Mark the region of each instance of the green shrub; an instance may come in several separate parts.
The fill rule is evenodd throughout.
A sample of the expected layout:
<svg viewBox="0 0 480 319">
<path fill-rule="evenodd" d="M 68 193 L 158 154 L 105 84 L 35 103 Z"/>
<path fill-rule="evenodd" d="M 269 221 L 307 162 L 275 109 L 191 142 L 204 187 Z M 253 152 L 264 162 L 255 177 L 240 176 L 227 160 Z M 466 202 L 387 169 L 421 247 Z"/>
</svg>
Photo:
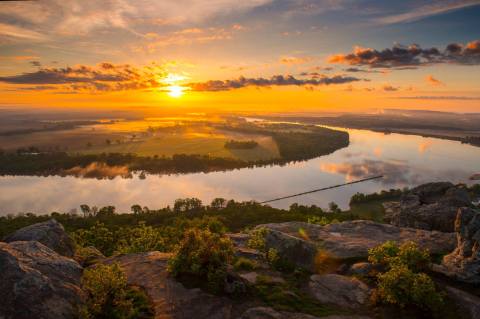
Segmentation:
<svg viewBox="0 0 480 319">
<path fill-rule="evenodd" d="M 82 281 L 82 287 L 87 295 L 87 299 L 80 311 L 81 318 L 87 319 L 108 318 L 119 319 L 148 318 L 152 318 L 152 312 L 145 295 L 140 290 L 127 287 L 126 277 L 118 264 L 108 265 L 100 264 L 92 268 L 86 269 L 83 274 Z"/>
<path fill-rule="evenodd" d="M 237 271 L 251 271 L 256 269 L 257 268 L 257 264 L 256 262 L 249 259 L 243 257 L 239 257 L 235 263 L 234 264 L 234 269 Z"/>
<path fill-rule="evenodd" d="M 266 252 L 265 237 L 267 235 L 268 231 L 265 227 L 261 227 L 261 228 L 254 229 L 254 230 L 250 232 L 250 237 L 246 245 L 250 248 L 255 249 L 259 251 L 264 253 Z"/>
<path fill-rule="evenodd" d="M 164 250 L 164 241 L 162 236 L 159 230 L 154 228 L 150 226 L 146 226 L 144 222 L 140 222 L 138 227 L 130 228 L 122 228 L 118 233 L 118 238 L 120 238 L 117 244 L 116 253 L 123 253 L 121 254 L 134 253 L 145 252 L 159 250 Z"/>
<path fill-rule="evenodd" d="M 371 263 L 382 266 L 384 272 L 377 273 L 377 287 L 374 292 L 373 297 L 374 301 L 383 303 L 396 305 L 402 308 L 412 305 L 425 310 L 435 311 L 439 310 L 443 303 L 442 295 L 438 292 L 432 279 L 426 274 L 421 271 L 425 271 L 430 263 L 430 256 L 427 250 L 420 250 L 416 244 L 412 242 L 407 242 L 399 246 L 396 243 L 389 241 L 377 247 L 370 249 L 368 258 Z"/>
<path fill-rule="evenodd" d="M 214 292 L 218 292 L 223 286 L 226 276 L 227 265 L 232 262 L 234 253 L 231 241 L 225 237 L 207 230 L 194 229 L 190 229 L 185 232 L 184 238 L 176 248 L 174 257 L 169 260 L 169 271 L 175 276 L 188 275 L 207 280 L 207 288 Z"/>
<path fill-rule="evenodd" d="M 410 241 L 406 242 L 399 246 L 393 241 L 388 241 L 383 244 L 369 250 L 369 256 L 368 258 L 371 263 L 383 266 L 389 268 L 395 265 L 405 265 L 414 272 L 418 272 L 426 270 L 430 263 L 430 256 L 428 251 L 419 249 L 416 243 Z"/>
<path fill-rule="evenodd" d="M 323 226 L 330 224 L 333 224 L 338 223 L 340 222 L 336 219 L 332 219 L 325 216 L 320 217 L 318 216 L 311 216 L 313 217 L 308 217 L 307 222 L 310 224 L 315 224 Z"/>
<path fill-rule="evenodd" d="M 94 246 L 106 256 L 112 255 L 115 249 L 116 242 L 115 240 L 114 233 L 109 229 L 101 222 L 96 222 L 93 226 L 88 229 L 80 229 L 74 232 L 72 236 L 76 243 L 81 247 Z"/>
<path fill-rule="evenodd" d="M 374 300 L 390 304 L 396 305 L 402 308 L 412 305 L 418 306 L 420 308 L 434 311 L 439 309 L 443 302 L 443 298 L 436 290 L 435 285 L 431 278 L 424 273 L 415 273 L 404 265 L 395 265 L 388 271 L 378 275 L 378 286 L 374 294 Z"/>
</svg>

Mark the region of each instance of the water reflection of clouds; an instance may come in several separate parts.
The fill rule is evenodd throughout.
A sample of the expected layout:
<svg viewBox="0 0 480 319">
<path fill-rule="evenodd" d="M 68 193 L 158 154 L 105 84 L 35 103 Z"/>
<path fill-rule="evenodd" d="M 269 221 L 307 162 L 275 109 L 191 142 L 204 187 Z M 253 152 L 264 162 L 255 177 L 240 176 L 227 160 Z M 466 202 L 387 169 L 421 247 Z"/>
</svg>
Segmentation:
<svg viewBox="0 0 480 319">
<path fill-rule="evenodd" d="M 421 154 L 425 153 L 428 149 L 430 149 L 433 143 L 430 141 L 423 141 L 425 142 L 420 142 L 418 148 L 418 152 Z"/>
<path fill-rule="evenodd" d="M 384 185 L 400 187 L 410 185 L 416 185 L 427 181 L 443 179 L 444 180 L 461 181 L 466 179 L 469 173 L 459 169 L 457 170 L 453 169 L 445 170 L 440 172 L 424 167 L 412 167 L 407 161 L 397 160 L 384 161 L 369 159 L 362 160 L 364 161 L 353 163 L 324 163 L 320 164 L 320 169 L 324 172 L 344 175 L 348 182 L 372 176 L 383 175 L 384 177 L 378 181 Z"/>
<path fill-rule="evenodd" d="M 406 184 L 409 183 L 410 168 L 406 162 L 390 162 L 368 159 L 366 159 L 361 162 L 355 163 L 327 163 L 321 164 L 321 170 L 325 172 L 345 175 L 346 181 L 351 181 L 371 176 L 384 175 L 384 178 L 380 180 L 383 184 L 390 185 Z"/>
</svg>

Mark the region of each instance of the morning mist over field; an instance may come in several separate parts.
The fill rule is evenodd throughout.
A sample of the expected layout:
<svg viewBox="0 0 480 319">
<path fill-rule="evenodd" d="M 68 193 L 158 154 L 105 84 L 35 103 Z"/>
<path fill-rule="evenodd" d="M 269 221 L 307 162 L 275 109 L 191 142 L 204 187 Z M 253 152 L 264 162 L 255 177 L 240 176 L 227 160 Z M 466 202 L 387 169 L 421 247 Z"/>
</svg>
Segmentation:
<svg viewBox="0 0 480 319">
<path fill-rule="evenodd" d="M 0 2 L 0 319 L 147 319 L 480 319 L 480 0 L 416 0 L 394 1 L 366 0 L 27 0 Z"/>
</svg>

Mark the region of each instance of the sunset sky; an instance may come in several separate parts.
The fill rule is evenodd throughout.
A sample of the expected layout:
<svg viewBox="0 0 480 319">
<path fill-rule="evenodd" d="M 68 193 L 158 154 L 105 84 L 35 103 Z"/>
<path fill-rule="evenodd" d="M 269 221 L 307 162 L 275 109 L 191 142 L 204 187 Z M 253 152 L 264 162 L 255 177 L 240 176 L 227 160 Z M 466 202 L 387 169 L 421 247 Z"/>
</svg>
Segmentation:
<svg viewBox="0 0 480 319">
<path fill-rule="evenodd" d="M 364 111 L 385 108 L 401 108 L 467 112 L 480 112 L 480 0 L 414 0 L 396 1 L 374 0 L 169 0 L 106 0 L 40 0 L 36 1 L 0 1 L 0 107 L 124 108 L 180 109 L 268 112 L 333 112 Z"/>
</svg>

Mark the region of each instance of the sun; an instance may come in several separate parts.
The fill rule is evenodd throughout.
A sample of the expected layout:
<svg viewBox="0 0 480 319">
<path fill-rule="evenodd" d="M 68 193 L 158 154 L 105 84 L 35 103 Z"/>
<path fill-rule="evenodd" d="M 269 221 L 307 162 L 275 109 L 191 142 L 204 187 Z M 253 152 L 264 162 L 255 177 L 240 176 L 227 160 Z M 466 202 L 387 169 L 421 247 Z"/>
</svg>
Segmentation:
<svg viewBox="0 0 480 319">
<path fill-rule="evenodd" d="M 169 85 L 163 88 L 165 89 L 165 90 L 169 96 L 175 98 L 179 98 L 183 95 L 184 95 L 186 89 L 188 89 L 187 87 L 181 86 L 179 82 L 181 82 L 187 78 L 186 76 L 178 74 L 172 73 L 168 73 L 165 77 L 160 80 L 163 83 Z"/>
<path fill-rule="evenodd" d="M 174 85 L 166 87 L 168 95 L 174 98 L 178 98 L 182 96 L 184 93 L 184 87 L 176 85 Z"/>
</svg>

